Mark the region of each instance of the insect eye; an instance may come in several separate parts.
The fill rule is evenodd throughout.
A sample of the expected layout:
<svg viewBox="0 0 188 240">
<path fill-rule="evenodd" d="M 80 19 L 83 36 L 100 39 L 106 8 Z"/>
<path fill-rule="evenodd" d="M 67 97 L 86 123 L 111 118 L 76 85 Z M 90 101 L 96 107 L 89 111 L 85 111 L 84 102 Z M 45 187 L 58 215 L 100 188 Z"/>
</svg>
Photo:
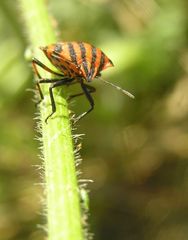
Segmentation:
<svg viewBox="0 0 188 240">
<path fill-rule="evenodd" d="M 54 50 L 55 52 L 60 53 L 62 52 L 62 45 L 60 44 L 56 44 Z"/>
</svg>

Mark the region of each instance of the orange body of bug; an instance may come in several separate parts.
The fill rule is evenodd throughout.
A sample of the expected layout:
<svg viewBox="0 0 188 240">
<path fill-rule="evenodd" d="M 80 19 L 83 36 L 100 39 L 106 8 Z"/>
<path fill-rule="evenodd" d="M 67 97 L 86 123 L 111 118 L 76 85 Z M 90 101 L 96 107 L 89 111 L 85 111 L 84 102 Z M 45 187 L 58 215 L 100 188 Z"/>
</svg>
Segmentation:
<svg viewBox="0 0 188 240">
<path fill-rule="evenodd" d="M 49 90 L 52 108 L 52 112 L 46 119 L 46 123 L 49 118 L 54 114 L 56 110 L 56 106 L 52 90 L 56 87 L 64 85 L 70 85 L 76 83 L 74 82 L 80 83 L 83 92 L 70 96 L 69 99 L 78 96 L 85 95 L 90 104 L 89 110 L 81 114 L 77 119 L 77 121 L 93 110 L 94 106 L 94 101 L 90 93 L 96 92 L 95 88 L 84 82 L 91 82 L 95 77 L 99 77 L 101 71 L 109 67 L 113 66 L 112 62 L 100 49 L 95 47 L 90 44 L 82 42 L 59 42 L 44 47 L 40 47 L 49 60 L 60 72 L 60 73 L 55 72 L 49 68 L 37 59 L 35 58 L 32 59 L 33 68 L 39 79 L 36 83 L 40 94 L 41 100 L 44 98 L 39 84 L 47 83 L 51 83 Z M 61 78 L 51 79 L 42 78 L 37 70 L 37 66 L 38 66 L 55 75 L 59 76 Z M 130 93 L 123 89 L 105 80 L 100 79 L 107 83 L 131 97 L 134 97 Z"/>
<path fill-rule="evenodd" d="M 99 75 L 101 71 L 109 67 L 113 66 L 112 62 L 100 49 L 95 47 L 90 44 L 82 42 L 61 42 L 49 45 L 45 47 L 41 47 L 42 50 L 53 65 L 59 70 L 64 73 L 65 76 L 72 78 L 82 77 L 88 82 L 92 80 Z"/>
</svg>

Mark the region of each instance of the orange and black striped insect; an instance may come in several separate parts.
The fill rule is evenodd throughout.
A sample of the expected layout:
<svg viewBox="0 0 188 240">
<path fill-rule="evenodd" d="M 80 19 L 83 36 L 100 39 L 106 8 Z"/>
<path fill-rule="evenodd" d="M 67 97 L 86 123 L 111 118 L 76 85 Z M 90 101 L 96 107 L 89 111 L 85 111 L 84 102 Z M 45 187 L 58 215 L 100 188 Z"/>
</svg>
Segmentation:
<svg viewBox="0 0 188 240">
<path fill-rule="evenodd" d="M 97 90 L 95 88 L 87 84 L 93 80 L 93 79 L 101 76 L 101 71 L 109 67 L 113 66 L 112 62 L 100 49 L 95 47 L 90 44 L 82 42 L 57 42 L 59 43 L 52 44 L 45 47 L 39 47 L 44 53 L 49 60 L 61 73 L 55 72 L 49 68 L 37 59 L 33 58 L 32 62 L 33 68 L 35 72 L 39 79 L 38 79 L 36 84 L 38 88 L 41 100 L 45 98 L 44 97 L 39 84 L 46 83 L 51 83 L 49 88 L 50 100 L 51 98 L 52 113 L 45 119 L 46 124 L 48 120 L 56 111 L 56 106 L 53 94 L 53 89 L 60 86 L 65 85 L 70 85 L 76 83 L 80 83 L 83 92 L 69 97 L 71 98 L 85 94 L 90 104 L 89 110 L 81 114 L 76 120 L 79 120 L 94 109 L 94 101 L 91 94 Z M 59 77 L 59 78 L 50 79 L 42 78 L 39 73 L 37 69 L 37 65 L 49 72 Z M 125 90 L 105 80 L 101 79 L 103 81 L 111 85 L 134 99 L 134 96 Z"/>
</svg>

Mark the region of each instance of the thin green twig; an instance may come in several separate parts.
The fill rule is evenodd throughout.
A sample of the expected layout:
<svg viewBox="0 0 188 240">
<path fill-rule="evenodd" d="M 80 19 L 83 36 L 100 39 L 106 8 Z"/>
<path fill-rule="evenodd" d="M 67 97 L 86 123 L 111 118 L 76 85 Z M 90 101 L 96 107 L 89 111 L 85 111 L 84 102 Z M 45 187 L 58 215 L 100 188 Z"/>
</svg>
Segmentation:
<svg viewBox="0 0 188 240">
<path fill-rule="evenodd" d="M 51 107 L 49 99 L 48 88 L 50 86 L 43 86 L 44 100 L 40 105 L 40 124 L 42 136 L 42 143 L 43 161 L 45 172 L 45 183 L 46 201 L 47 224 L 48 240 L 83 240 L 83 233 L 81 221 L 81 215 L 79 195 L 74 158 L 74 150 L 71 132 L 71 128 L 65 95 L 62 96 L 60 89 L 54 91 L 57 107 L 57 111 L 52 118 L 48 120 L 48 124 L 45 123 L 45 119 L 51 112 Z M 35 57 L 47 65 L 50 63 L 38 48 L 39 46 L 43 46 L 57 41 L 52 26 L 47 10 L 45 0 L 19 0 L 25 22 L 26 31 Z M 40 69 L 40 74 L 46 78 L 52 77 L 47 73 Z"/>
</svg>

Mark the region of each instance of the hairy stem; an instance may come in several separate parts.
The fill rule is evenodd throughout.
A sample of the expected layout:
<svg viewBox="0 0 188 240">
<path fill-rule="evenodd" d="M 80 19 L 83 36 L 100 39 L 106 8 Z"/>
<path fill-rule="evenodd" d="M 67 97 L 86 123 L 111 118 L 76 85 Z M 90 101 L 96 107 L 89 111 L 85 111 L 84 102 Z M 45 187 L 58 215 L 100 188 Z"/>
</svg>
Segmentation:
<svg viewBox="0 0 188 240">
<path fill-rule="evenodd" d="M 56 113 L 48 120 L 48 124 L 45 123 L 45 119 L 51 112 L 51 106 L 48 91 L 49 85 L 43 84 L 44 99 L 40 105 L 40 125 L 42 136 L 42 151 L 44 160 L 43 162 L 45 171 L 44 175 L 45 183 L 46 200 L 47 226 L 48 240 L 83 240 L 83 233 L 81 221 L 81 214 L 79 196 L 74 158 L 74 148 L 71 133 L 71 129 L 67 104 L 65 97 L 61 92 L 62 88 L 54 91 L 54 95 L 57 108 Z M 45 0 L 19 0 L 23 14 L 27 33 L 34 55 L 37 58 L 45 64 L 49 65 L 48 61 L 42 52 L 38 47 L 47 45 L 56 41 L 51 19 L 48 14 Z M 46 78 L 52 77 L 48 73 L 41 69 L 39 69 L 41 75 Z"/>
</svg>

